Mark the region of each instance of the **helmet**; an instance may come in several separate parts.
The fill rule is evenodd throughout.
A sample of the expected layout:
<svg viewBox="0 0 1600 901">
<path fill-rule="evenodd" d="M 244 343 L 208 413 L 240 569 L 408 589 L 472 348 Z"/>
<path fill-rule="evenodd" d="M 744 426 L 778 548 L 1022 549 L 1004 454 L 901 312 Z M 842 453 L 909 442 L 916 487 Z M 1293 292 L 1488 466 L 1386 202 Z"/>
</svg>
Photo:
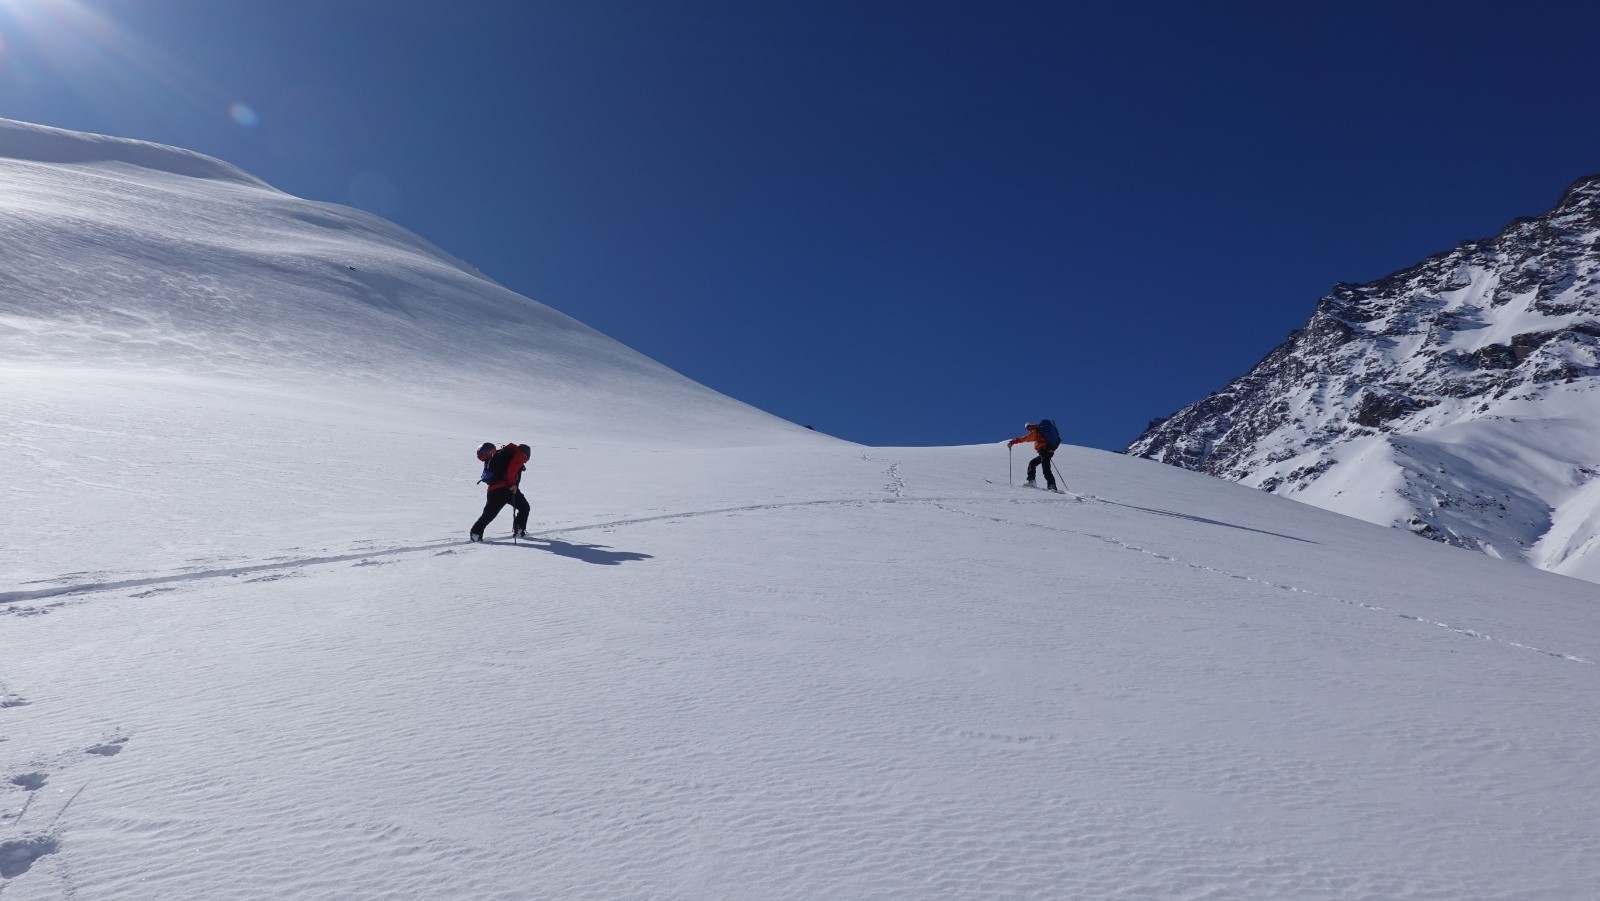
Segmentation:
<svg viewBox="0 0 1600 901">
<path fill-rule="evenodd" d="M 525 444 L 519 444 L 518 449 L 527 457 L 531 457 L 531 449 L 529 445 Z"/>
<path fill-rule="evenodd" d="M 476 455 L 480 460 L 493 454 L 496 448 L 494 444 L 490 442 L 485 442 L 477 450 Z"/>
<path fill-rule="evenodd" d="M 1027 422 L 1025 425 L 1025 430 L 1032 430 L 1037 428 L 1036 424 L 1032 422 Z"/>
</svg>

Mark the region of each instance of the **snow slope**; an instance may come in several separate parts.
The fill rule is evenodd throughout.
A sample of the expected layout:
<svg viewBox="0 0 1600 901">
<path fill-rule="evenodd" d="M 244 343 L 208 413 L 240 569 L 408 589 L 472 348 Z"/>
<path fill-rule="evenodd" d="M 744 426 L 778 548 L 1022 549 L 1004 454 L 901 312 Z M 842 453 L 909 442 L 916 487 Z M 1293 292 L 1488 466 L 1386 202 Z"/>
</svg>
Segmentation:
<svg viewBox="0 0 1600 901">
<path fill-rule="evenodd" d="M 597 422 L 597 410 L 661 435 L 655 442 L 679 440 L 739 442 L 759 432 L 763 443 L 822 439 L 706 389 L 554 310 L 515 294 L 406 231 L 361 211 L 287 196 L 230 167 L 187 151 L 0 120 L 0 358 L 11 367 L 91 369 L 120 379 L 168 372 L 304 386 L 321 398 L 328 388 L 404 390 L 456 410 L 476 404 L 486 410 L 537 406 L 540 422 L 576 432 Z"/>
<path fill-rule="evenodd" d="M 300 203 L 214 166 L 172 173 L 186 157 L 74 152 L 0 165 L 0 178 L 33 198 L 1 223 L 6 273 L 39 293 L 5 292 L 0 508 L 0 899 L 190 898 L 1589 897 L 1600 882 L 1600 587 L 1437 544 L 1169 466 L 1078 448 L 1061 452 L 1068 496 L 1007 487 L 1005 448 L 864 448 L 820 437 L 695 386 L 543 307 L 505 292 L 392 228 L 338 209 L 340 257 L 430 280 L 403 309 L 363 303 L 336 269 L 307 262 L 325 226 L 280 224 L 292 264 L 259 245 L 256 224 Z M 484 439 L 529 442 L 535 540 L 468 545 L 460 539 L 482 500 L 471 450 Z M 484 392 L 473 378 L 435 378 L 501 355 L 520 372 L 517 392 Z M 456 313 L 477 303 L 518 324 L 504 347 Z M 217 221 L 210 244 L 174 227 L 198 204 Z M 99 290 L 117 258 L 130 284 L 183 290 Z M 122 203 L 167 191 L 166 218 Z M 22 235 L 43 235 L 54 257 L 16 250 Z M 285 266 L 307 273 L 293 293 L 272 288 Z M 208 307 L 201 272 L 240 317 Z M 107 179 L 119 184 L 96 202 L 78 195 Z M 99 237 L 74 245 L 74 221 Z"/>
</svg>

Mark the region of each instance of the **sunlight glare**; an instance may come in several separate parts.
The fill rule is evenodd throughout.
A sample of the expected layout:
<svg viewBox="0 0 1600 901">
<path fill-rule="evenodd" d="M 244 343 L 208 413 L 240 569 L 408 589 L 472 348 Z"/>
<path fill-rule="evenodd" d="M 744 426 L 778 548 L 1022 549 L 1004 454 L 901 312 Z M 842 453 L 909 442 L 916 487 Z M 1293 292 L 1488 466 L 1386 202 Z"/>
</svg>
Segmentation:
<svg viewBox="0 0 1600 901">
<path fill-rule="evenodd" d="M 216 89 L 165 53 L 78 0 L 0 0 L 0 53 L 12 47 L 11 55 L 30 58 L 34 70 L 93 94 L 109 106 L 125 107 L 130 103 L 155 108 L 168 107 L 175 100 L 191 109 L 228 109 L 237 123 L 254 125 L 255 112 L 242 104 L 236 105 L 249 112 L 244 122 L 227 97 L 218 95 Z"/>
</svg>

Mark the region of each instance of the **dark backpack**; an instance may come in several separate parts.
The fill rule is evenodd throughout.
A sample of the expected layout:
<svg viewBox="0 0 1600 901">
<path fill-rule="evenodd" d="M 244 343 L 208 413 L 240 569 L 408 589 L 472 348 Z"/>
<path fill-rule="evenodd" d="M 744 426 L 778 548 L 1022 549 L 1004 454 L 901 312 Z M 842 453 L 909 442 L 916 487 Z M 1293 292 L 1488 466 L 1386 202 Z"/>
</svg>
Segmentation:
<svg viewBox="0 0 1600 901">
<path fill-rule="evenodd" d="M 1053 452 L 1061 445 L 1061 437 L 1059 431 L 1052 420 L 1046 419 L 1038 423 L 1038 431 L 1045 441 L 1046 449 Z"/>
<path fill-rule="evenodd" d="M 515 445 L 509 444 L 498 449 L 485 463 L 481 481 L 491 483 L 505 480 L 511 460 L 518 449 Z"/>
</svg>

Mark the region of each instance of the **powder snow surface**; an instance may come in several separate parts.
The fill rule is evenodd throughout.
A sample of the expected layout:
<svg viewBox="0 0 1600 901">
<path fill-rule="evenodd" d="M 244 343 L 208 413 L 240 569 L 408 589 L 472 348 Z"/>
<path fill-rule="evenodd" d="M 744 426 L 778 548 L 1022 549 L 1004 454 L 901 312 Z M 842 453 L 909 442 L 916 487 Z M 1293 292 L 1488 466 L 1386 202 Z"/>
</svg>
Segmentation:
<svg viewBox="0 0 1600 901">
<path fill-rule="evenodd" d="M 0 160 L 1 197 L 33 196 L 0 220 L 3 272 L 0 399 L 0 900 L 130 898 L 1579 898 L 1600 881 L 1600 586 L 1513 565 L 1149 461 L 1069 447 L 1059 455 L 1068 495 L 1008 487 L 1005 447 L 864 448 L 816 435 L 699 387 L 564 317 L 459 268 L 422 286 L 406 279 L 450 269 L 442 254 L 384 224 L 334 207 L 340 259 L 359 259 L 402 305 L 369 304 L 334 267 L 315 275 L 327 224 L 280 225 L 282 251 L 263 250 L 257 225 L 304 203 L 191 157 L 44 130 L 23 160 Z M 484 440 L 532 444 L 533 539 L 513 545 L 504 513 L 483 546 L 463 541 L 482 501 L 473 449 Z M 465 378 L 472 366 L 516 361 L 513 378 Z M 488 336 L 466 308 L 496 314 L 512 337 Z M 166 205 L 127 213 L 129 199 L 164 191 Z M 283 271 L 303 274 L 294 292 L 269 287 Z M 208 242 L 184 223 L 206 208 Z M 106 287 L 115 255 L 127 281 Z"/>
</svg>

